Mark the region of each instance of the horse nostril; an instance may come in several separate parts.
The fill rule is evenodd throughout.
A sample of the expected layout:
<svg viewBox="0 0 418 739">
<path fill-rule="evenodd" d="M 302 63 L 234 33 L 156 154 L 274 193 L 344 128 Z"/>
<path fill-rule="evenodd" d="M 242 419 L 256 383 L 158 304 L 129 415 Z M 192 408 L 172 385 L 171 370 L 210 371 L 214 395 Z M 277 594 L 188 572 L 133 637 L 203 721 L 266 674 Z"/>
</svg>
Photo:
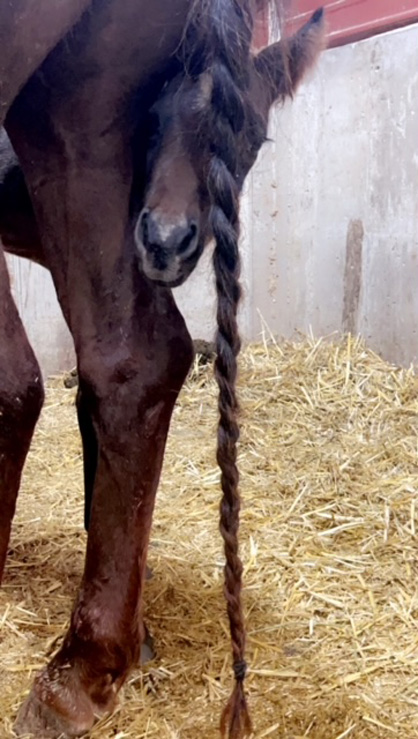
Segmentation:
<svg viewBox="0 0 418 739">
<path fill-rule="evenodd" d="M 183 237 L 178 246 L 177 249 L 178 254 L 184 254 L 195 239 L 198 231 L 196 222 L 191 222 L 188 231 L 184 237 Z"/>
<path fill-rule="evenodd" d="M 149 211 L 146 209 L 144 209 L 140 218 L 139 226 L 142 233 L 142 241 L 144 246 L 147 246 L 149 242 Z"/>
</svg>

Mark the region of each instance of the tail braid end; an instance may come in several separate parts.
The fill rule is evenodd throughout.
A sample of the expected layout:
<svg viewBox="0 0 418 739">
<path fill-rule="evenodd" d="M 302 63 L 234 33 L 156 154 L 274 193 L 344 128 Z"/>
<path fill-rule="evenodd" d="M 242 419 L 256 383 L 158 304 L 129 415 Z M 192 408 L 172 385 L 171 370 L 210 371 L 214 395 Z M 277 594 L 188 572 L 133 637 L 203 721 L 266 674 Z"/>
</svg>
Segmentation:
<svg viewBox="0 0 418 739">
<path fill-rule="evenodd" d="M 252 734 L 252 724 L 244 690 L 243 683 L 246 671 L 246 663 L 242 661 L 234 663 L 234 669 L 236 681 L 232 694 L 221 716 L 220 729 L 222 739 L 244 739 Z"/>
</svg>

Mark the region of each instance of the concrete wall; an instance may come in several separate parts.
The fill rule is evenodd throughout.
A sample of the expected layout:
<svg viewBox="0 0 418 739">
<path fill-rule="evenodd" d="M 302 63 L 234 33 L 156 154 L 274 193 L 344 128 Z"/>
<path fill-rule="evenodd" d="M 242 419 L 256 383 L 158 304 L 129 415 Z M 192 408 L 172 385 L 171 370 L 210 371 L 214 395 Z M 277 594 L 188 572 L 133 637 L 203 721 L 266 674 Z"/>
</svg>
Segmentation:
<svg viewBox="0 0 418 739">
<path fill-rule="evenodd" d="M 274 142 L 265 144 L 249 182 L 243 206 L 246 297 L 242 318 L 243 333 L 249 339 L 256 339 L 260 330 L 260 312 L 273 334 L 291 337 L 296 330 L 322 335 L 341 329 L 362 333 L 373 348 L 389 359 L 407 364 L 418 359 L 418 119 L 418 26 L 412 26 L 324 53 L 311 79 L 301 87 L 294 101 L 272 115 L 270 135 Z M 178 289 L 179 301 L 195 332 L 208 325 L 208 296 L 201 294 L 198 279 L 193 290 L 191 285 Z"/>
<path fill-rule="evenodd" d="M 292 336 L 296 330 L 322 335 L 342 330 L 362 333 L 373 348 L 387 358 L 405 364 L 418 360 L 418 339 L 416 329 L 418 321 L 418 25 L 325 52 L 311 79 L 301 87 L 294 101 L 272 115 L 270 135 L 274 142 L 266 144 L 248 181 L 242 205 L 243 227 L 242 249 L 245 298 L 239 316 L 244 337 L 251 341 L 260 334 L 260 314 L 276 336 Z M 19 307 L 46 372 L 71 364 L 68 334 L 57 316 L 52 291 L 41 268 L 17 265 L 17 260 L 10 260 Z M 213 335 L 215 311 L 209 252 L 188 282 L 174 292 L 194 337 L 207 339 Z"/>
<path fill-rule="evenodd" d="M 28 334 L 29 339 L 34 349 L 44 375 L 47 376 L 63 370 L 72 368 L 75 364 L 72 339 L 62 316 L 53 285 L 49 272 L 40 266 L 16 257 L 6 256 L 12 289 L 19 312 Z"/>
</svg>

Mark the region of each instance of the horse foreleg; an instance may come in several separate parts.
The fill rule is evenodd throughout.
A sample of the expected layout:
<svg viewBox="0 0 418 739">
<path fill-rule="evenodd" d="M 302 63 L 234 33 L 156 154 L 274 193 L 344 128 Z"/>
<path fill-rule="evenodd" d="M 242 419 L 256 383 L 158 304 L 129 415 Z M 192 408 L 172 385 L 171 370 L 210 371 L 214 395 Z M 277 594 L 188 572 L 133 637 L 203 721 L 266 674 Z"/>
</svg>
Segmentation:
<svg viewBox="0 0 418 739">
<path fill-rule="evenodd" d="M 40 369 L 29 343 L 11 294 L 6 264 L 2 248 L 0 246 L 0 582 L 3 573 L 10 533 L 22 471 L 33 433 L 42 405 L 44 396 Z"/>
<path fill-rule="evenodd" d="M 63 119 L 77 124 L 76 137 L 84 145 L 73 148 L 74 135 L 63 130 L 60 114 L 50 131 L 61 129 L 62 137 L 48 146 L 36 126 L 26 126 L 25 95 L 21 96 L 12 110 L 7 123 L 31 190 L 44 252 L 57 290 L 57 294 L 75 343 L 81 392 L 81 415 L 97 439 L 96 465 L 89 470 L 93 481 L 85 568 L 71 623 L 61 649 L 38 677 L 16 723 L 17 731 L 38 736 L 74 736 L 90 729 L 96 715 L 112 709 L 118 691 L 133 665 L 137 664 L 144 635 L 142 601 L 150 527 L 170 417 L 177 396 L 191 364 L 194 347 L 169 290 L 152 286 L 139 272 L 129 221 L 129 204 L 131 185 L 131 155 L 129 133 L 123 127 L 123 115 L 98 147 L 95 127 L 84 135 L 72 101 L 71 114 Z M 81 118 L 85 123 L 100 118 L 100 110 Z M 85 113 L 86 98 L 82 95 L 79 103 Z M 68 150 L 72 152 L 71 162 L 62 154 Z M 69 135 L 68 147 L 61 146 Z"/>
<path fill-rule="evenodd" d="M 79 384 L 76 398 L 76 402 L 79 426 L 82 440 L 84 469 L 84 521 L 86 532 L 89 528 L 95 476 L 97 468 L 98 454 L 98 444 L 93 422 L 89 412 L 88 404 L 85 403 L 83 393 Z M 144 640 L 141 646 L 140 663 L 144 664 L 155 657 L 154 646 L 152 637 L 145 625 L 144 627 L 145 633 Z M 146 572 L 146 579 L 150 578 L 153 574 L 147 565 Z"/>
<path fill-rule="evenodd" d="M 147 297 L 139 312 L 127 345 L 109 337 L 106 348 L 76 341 L 80 348 L 78 361 L 82 391 L 81 410 L 84 419 L 88 416 L 97 441 L 97 463 L 94 479 L 85 571 L 70 627 L 60 650 L 36 681 L 30 696 L 20 713 L 16 729 L 22 732 L 31 731 L 37 735 L 48 730 L 51 736 L 75 736 L 91 728 L 95 715 L 112 710 L 117 693 L 132 667 L 138 663 L 141 643 L 144 638 L 142 603 L 147 551 L 153 510 L 170 418 L 177 395 L 189 369 L 193 352 L 188 333 L 169 292 L 157 289 L 154 296 L 145 282 L 141 287 L 141 297 Z"/>
</svg>

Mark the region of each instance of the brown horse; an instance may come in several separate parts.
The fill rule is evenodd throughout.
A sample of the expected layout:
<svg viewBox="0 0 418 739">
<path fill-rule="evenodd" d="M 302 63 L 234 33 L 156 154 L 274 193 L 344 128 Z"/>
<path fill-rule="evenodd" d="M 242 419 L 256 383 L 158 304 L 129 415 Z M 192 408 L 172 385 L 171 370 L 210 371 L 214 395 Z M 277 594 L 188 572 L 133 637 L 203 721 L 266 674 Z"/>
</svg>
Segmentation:
<svg viewBox="0 0 418 739">
<path fill-rule="evenodd" d="M 8 112 L 5 124 L 24 172 L 30 198 L 20 174 L 7 142 L 3 139 L 3 179 L 0 189 L 0 228 L 6 249 L 39 261 L 51 271 L 63 312 L 74 338 L 80 381 L 78 413 L 84 453 L 88 543 L 83 579 L 63 646 L 38 678 L 18 719 L 17 730 L 40 736 L 76 736 L 91 728 L 95 716 L 111 709 L 130 668 L 137 662 L 143 634 L 142 590 L 153 507 L 171 413 L 192 358 L 191 340 L 169 290 L 189 276 L 208 240 L 216 238 L 214 262 L 218 295 L 217 377 L 220 389 L 218 459 L 222 472 L 221 530 L 226 547 L 225 587 L 231 630 L 236 688 L 223 716 L 222 732 L 232 738 L 249 734 L 250 725 L 243 692 L 245 635 L 240 599 L 241 573 L 237 539 L 239 506 L 235 446 L 238 435 L 234 384 L 239 343 L 235 316 L 239 297 L 238 194 L 266 136 L 268 111 L 274 101 L 290 95 L 323 46 L 323 25 L 320 11 L 290 42 L 272 45 L 253 58 L 250 53 L 252 15 L 245 1 L 210 0 L 195 3 L 155 0 L 151 12 L 141 0 L 95 2 L 21 91 Z M 3 510 L 0 525 L 0 565 L 4 562 L 22 467 L 43 399 L 39 370 L 10 296 L 4 259 L 0 254 L 0 343 L 2 350 L 0 369 L 0 492 Z M 15 83 L 10 98 L 22 86 L 23 77 Z"/>
</svg>

